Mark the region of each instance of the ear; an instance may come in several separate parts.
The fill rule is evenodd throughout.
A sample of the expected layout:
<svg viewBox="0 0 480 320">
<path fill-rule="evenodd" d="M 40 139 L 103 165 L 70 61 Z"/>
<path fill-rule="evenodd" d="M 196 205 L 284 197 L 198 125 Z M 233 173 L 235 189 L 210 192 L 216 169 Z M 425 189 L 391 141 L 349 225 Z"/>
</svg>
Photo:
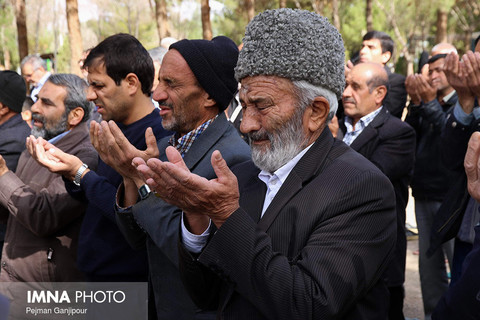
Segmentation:
<svg viewBox="0 0 480 320">
<path fill-rule="evenodd" d="M 128 73 L 124 80 L 127 87 L 127 91 L 129 95 L 135 95 L 139 89 L 141 92 L 141 84 L 136 74 L 132 73 Z"/>
<path fill-rule="evenodd" d="M 76 107 L 75 109 L 71 110 L 68 116 L 68 118 L 67 120 L 69 129 L 70 129 L 76 126 L 81 123 L 83 118 L 85 114 L 84 109 L 80 107 Z"/>
<path fill-rule="evenodd" d="M 211 108 L 217 105 L 217 102 L 206 92 L 204 92 L 205 96 L 204 103 L 204 107 L 207 108 Z"/>
<path fill-rule="evenodd" d="M 392 55 L 392 53 L 388 51 L 387 51 L 383 53 L 382 54 L 382 63 L 385 64 L 389 61 Z"/>
<path fill-rule="evenodd" d="M 375 89 L 375 94 L 374 92 L 375 97 L 375 101 L 377 105 L 381 105 L 387 93 L 387 88 L 383 85 L 376 88 Z"/>
<path fill-rule="evenodd" d="M 6 114 L 10 111 L 9 108 L 2 103 L 0 101 L 0 116 L 2 116 Z"/>
<path fill-rule="evenodd" d="M 326 123 L 327 119 L 330 109 L 329 103 L 327 99 L 321 96 L 319 96 L 314 98 L 313 102 L 311 104 L 306 110 L 304 114 L 304 124 L 308 130 L 313 133 L 318 131 L 319 129 L 323 128 Z"/>
</svg>

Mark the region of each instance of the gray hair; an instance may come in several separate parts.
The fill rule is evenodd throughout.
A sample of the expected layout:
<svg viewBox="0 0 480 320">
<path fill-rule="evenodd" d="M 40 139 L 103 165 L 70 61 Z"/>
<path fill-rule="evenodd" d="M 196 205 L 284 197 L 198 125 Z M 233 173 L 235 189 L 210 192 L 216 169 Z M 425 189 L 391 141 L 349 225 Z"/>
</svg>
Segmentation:
<svg viewBox="0 0 480 320">
<path fill-rule="evenodd" d="M 156 61 L 160 63 L 161 64 L 163 60 L 164 56 L 168 50 L 162 47 L 158 47 L 148 50 L 148 52 L 150 56 L 154 62 Z"/>
<path fill-rule="evenodd" d="M 55 85 L 60 86 L 65 88 L 67 92 L 64 102 L 66 115 L 72 110 L 80 106 L 84 111 L 84 116 L 82 122 L 87 121 L 90 117 L 90 115 L 94 108 L 93 102 L 87 100 L 86 93 L 88 86 L 85 81 L 76 75 L 72 74 L 54 74 L 49 77 L 47 81 Z"/>
<path fill-rule="evenodd" d="M 25 64 L 31 64 L 34 70 L 36 70 L 40 68 L 40 67 L 44 69 L 45 70 L 47 70 L 47 66 L 45 60 L 44 60 L 37 54 L 31 54 L 33 55 L 29 55 L 23 58 L 21 62 L 21 67 L 22 69 Z"/>
<path fill-rule="evenodd" d="M 330 108 L 329 113 L 327 118 L 327 122 L 331 120 L 335 116 L 338 106 L 338 102 L 336 94 L 330 90 L 318 85 L 314 85 L 304 80 L 292 81 L 294 88 L 294 92 L 297 97 L 299 107 L 304 109 L 313 102 L 314 98 L 320 96 L 324 97 L 329 102 Z"/>
</svg>

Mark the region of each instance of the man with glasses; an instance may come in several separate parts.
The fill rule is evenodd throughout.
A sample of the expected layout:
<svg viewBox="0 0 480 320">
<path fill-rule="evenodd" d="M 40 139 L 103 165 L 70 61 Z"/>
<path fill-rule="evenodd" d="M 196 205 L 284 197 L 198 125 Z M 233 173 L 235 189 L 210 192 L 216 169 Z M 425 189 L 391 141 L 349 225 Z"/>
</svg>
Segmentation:
<svg viewBox="0 0 480 320">
<path fill-rule="evenodd" d="M 29 55 L 24 58 L 21 63 L 21 71 L 22 75 L 30 89 L 30 95 L 35 103 L 38 97 L 36 97 L 43 85 L 47 80 L 50 77 L 51 73 L 47 71 L 47 67 L 45 62 L 39 55 L 35 54 L 33 55 Z"/>
</svg>

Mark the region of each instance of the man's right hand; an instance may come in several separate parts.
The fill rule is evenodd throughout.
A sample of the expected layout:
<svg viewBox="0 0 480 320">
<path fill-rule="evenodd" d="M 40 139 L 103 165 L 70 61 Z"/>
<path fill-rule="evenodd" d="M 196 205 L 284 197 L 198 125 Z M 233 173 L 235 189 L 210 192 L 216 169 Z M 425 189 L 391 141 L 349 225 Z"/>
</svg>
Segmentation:
<svg viewBox="0 0 480 320">
<path fill-rule="evenodd" d="M 82 166 L 83 162 L 77 157 L 64 152 L 56 147 L 52 144 L 40 137 L 37 139 L 32 135 L 27 137 L 26 144 L 27 149 L 32 157 L 40 164 L 45 167 L 50 171 L 54 173 L 58 173 L 62 175 L 68 180 L 73 181 L 78 170 Z M 90 170 L 88 169 L 84 171 L 82 176 Z"/>
<path fill-rule="evenodd" d="M 405 83 L 405 87 L 407 92 L 410 97 L 411 101 L 411 103 L 415 105 L 419 105 L 421 102 L 421 98 L 417 91 L 417 88 L 415 84 L 415 76 L 413 75 L 409 75 L 406 79 Z"/>
</svg>

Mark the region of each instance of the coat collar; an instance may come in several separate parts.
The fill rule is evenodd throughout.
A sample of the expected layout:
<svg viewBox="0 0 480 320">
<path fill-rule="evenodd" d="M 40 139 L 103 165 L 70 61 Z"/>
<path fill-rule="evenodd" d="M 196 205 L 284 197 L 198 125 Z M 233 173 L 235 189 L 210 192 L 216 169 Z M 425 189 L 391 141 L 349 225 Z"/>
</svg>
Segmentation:
<svg viewBox="0 0 480 320">
<path fill-rule="evenodd" d="M 230 125 L 229 121 L 227 120 L 224 112 L 221 112 L 218 116 L 199 137 L 195 140 L 183 159 L 189 170 L 192 170 L 211 148 L 212 146 L 216 144 L 228 129 Z M 160 160 L 167 161 L 165 150 L 169 145 L 170 136 L 168 136 L 159 141 L 158 145 L 160 152 Z"/>
<path fill-rule="evenodd" d="M 373 138 L 378 135 L 378 128 L 383 125 L 389 116 L 389 115 L 385 107 L 383 107 L 379 114 L 375 117 L 372 121 L 360 134 L 351 144 L 350 147 L 355 150 L 358 150 L 369 141 Z"/>
<path fill-rule="evenodd" d="M 258 225 L 262 230 L 266 232 L 281 210 L 290 200 L 294 196 L 302 189 L 305 184 L 318 175 L 329 161 L 328 156 L 333 145 L 334 139 L 330 132 L 329 128 L 325 126 L 325 128 L 320 136 L 313 145 L 299 161 L 293 169 L 260 220 Z"/>
</svg>

